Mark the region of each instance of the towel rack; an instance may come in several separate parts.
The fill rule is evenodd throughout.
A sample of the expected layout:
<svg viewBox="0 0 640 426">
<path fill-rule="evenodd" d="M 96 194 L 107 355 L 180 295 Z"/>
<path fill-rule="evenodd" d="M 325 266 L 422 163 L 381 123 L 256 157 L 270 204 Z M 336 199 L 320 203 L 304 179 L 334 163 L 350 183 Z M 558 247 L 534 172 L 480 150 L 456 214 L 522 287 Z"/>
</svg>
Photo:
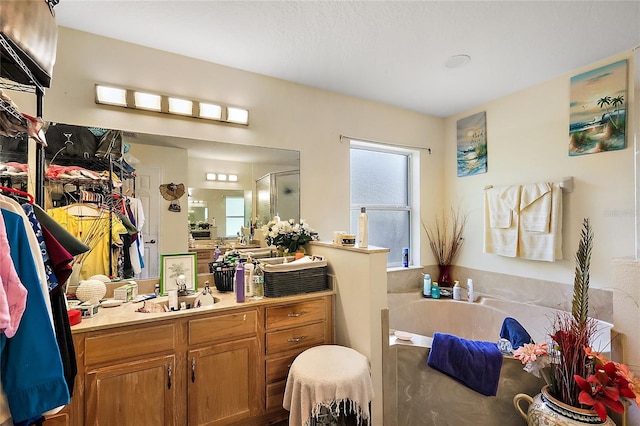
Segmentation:
<svg viewBox="0 0 640 426">
<path fill-rule="evenodd" d="M 574 179 L 573 175 L 568 177 L 563 177 L 559 183 L 558 181 L 558 185 L 562 188 L 563 193 L 569 193 L 573 192 L 574 188 Z M 488 185 L 484 187 L 484 191 L 488 189 L 493 188 L 493 185 Z"/>
</svg>

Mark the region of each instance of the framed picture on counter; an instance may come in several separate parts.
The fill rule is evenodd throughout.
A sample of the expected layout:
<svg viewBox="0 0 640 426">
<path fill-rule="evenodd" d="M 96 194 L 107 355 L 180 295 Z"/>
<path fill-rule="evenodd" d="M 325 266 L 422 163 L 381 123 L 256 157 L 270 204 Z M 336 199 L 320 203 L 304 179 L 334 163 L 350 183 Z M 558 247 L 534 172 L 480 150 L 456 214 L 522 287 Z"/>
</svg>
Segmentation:
<svg viewBox="0 0 640 426">
<path fill-rule="evenodd" d="M 160 263 L 161 263 L 160 286 L 161 295 L 167 295 L 169 290 L 178 290 L 185 287 L 187 291 L 197 291 L 197 257 L 195 252 L 191 253 L 161 254 Z"/>
</svg>

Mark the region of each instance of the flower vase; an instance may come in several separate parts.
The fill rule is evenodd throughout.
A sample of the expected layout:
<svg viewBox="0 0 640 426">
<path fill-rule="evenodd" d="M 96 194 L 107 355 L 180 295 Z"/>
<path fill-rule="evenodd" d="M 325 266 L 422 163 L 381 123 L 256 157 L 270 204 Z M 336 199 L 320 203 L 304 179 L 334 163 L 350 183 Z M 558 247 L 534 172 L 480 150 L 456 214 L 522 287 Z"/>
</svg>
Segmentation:
<svg viewBox="0 0 640 426">
<path fill-rule="evenodd" d="M 513 402 L 515 407 L 527 423 L 528 426 L 580 426 L 589 425 L 616 426 L 611 418 L 607 416 L 606 420 L 602 421 L 598 414 L 593 410 L 577 408 L 563 403 L 558 400 L 551 395 L 547 385 L 542 388 L 541 392 L 533 398 L 526 394 L 519 394 L 514 397 Z M 526 401 L 530 404 L 526 413 L 519 405 L 522 400 Z"/>
<path fill-rule="evenodd" d="M 451 271 L 452 265 L 449 264 L 445 265 L 440 264 L 442 265 L 438 265 L 439 271 L 439 277 L 438 282 L 440 287 L 453 287 L 453 281 L 451 277 Z"/>
</svg>

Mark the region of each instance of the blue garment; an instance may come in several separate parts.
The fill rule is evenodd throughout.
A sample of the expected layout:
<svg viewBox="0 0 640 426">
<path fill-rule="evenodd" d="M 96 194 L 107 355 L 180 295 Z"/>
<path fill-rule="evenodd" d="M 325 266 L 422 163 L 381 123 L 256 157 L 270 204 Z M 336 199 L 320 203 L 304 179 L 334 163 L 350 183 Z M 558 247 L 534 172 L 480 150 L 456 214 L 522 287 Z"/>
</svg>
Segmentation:
<svg viewBox="0 0 640 426">
<path fill-rule="evenodd" d="M 506 317 L 503 322 L 500 333 L 500 337 L 509 340 L 514 351 L 525 344 L 534 342 L 529 334 L 516 319 L 510 317 Z"/>
<path fill-rule="evenodd" d="M 15 213 L 3 209 L 2 214 L 7 230 L 7 237 L 10 243 L 10 254 L 17 272 L 28 292 L 25 312 L 15 336 L 8 340 L 3 333 L 0 337 L 0 365 L 3 390 L 6 394 L 13 420 L 16 423 L 41 416 L 44 412 L 69 403 L 69 393 L 65 379 L 59 350 L 46 306 L 43 292 L 38 277 L 33 253 L 29 244 L 26 230 L 22 217 Z"/>
<path fill-rule="evenodd" d="M 435 332 L 433 338 L 432 345 L 427 361 L 429 366 L 442 372 L 468 387 L 487 396 L 496 396 L 498 387 L 503 357 L 495 342 L 489 342 L 463 339 L 452 335 Z"/>
<path fill-rule="evenodd" d="M 22 205 L 24 211 L 28 218 L 37 240 L 40 247 L 41 253 L 43 258 L 49 291 L 54 290 L 59 284 L 56 276 L 53 270 L 44 238 L 41 226 L 35 215 L 34 210 L 32 205 L 27 203 Z"/>
</svg>

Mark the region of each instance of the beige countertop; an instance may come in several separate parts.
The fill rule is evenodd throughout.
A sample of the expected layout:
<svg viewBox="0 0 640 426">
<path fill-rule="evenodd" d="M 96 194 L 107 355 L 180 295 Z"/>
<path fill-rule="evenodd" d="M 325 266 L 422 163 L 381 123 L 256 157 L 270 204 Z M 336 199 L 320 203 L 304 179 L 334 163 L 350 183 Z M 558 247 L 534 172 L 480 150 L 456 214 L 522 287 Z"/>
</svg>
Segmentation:
<svg viewBox="0 0 640 426">
<path fill-rule="evenodd" d="M 71 327 L 72 333 L 76 333 L 106 329 L 130 325 L 147 323 L 193 316 L 222 311 L 230 311 L 255 306 L 270 305 L 279 303 L 301 301 L 311 298 L 335 294 L 335 292 L 331 290 L 274 298 L 265 298 L 258 300 L 247 300 L 243 303 L 236 303 L 234 292 L 218 292 L 214 287 L 212 290 L 213 296 L 221 300 L 213 305 L 178 311 L 154 313 L 145 313 L 135 311 L 143 306 L 144 302 L 128 302 L 116 307 L 100 307 L 98 313 L 92 318 L 83 318 L 80 323 Z M 161 296 L 149 301 L 160 303 L 169 301 L 167 296 Z"/>
</svg>

